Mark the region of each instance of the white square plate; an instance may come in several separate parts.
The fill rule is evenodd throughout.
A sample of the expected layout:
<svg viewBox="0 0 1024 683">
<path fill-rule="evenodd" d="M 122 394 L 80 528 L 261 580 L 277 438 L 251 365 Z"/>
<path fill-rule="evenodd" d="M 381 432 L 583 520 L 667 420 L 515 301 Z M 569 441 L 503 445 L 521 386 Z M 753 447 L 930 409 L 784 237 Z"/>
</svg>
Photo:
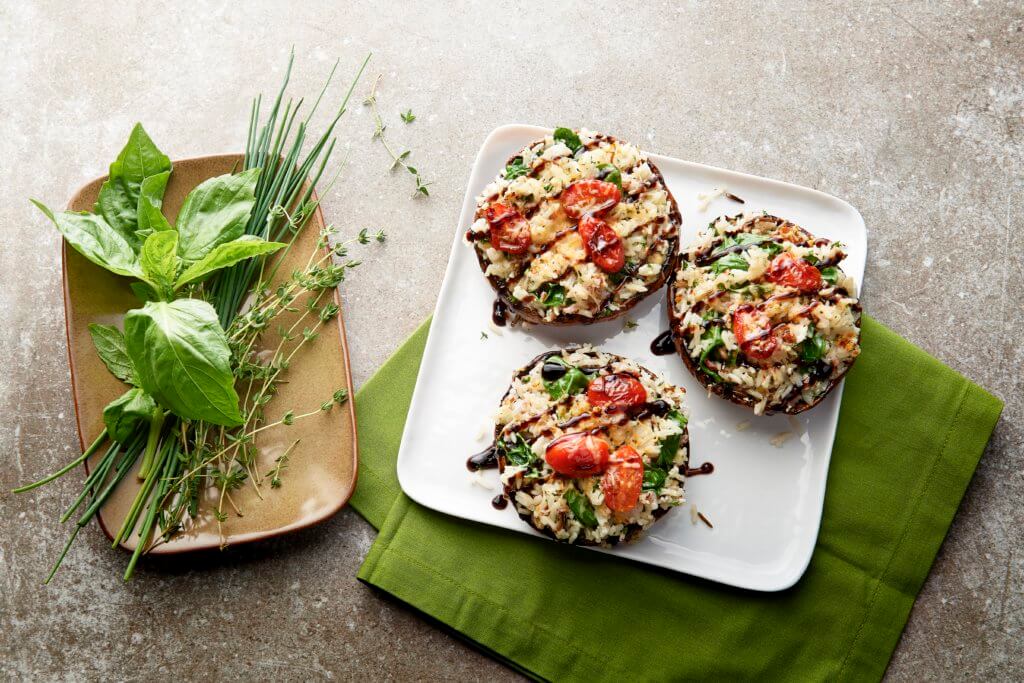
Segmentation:
<svg viewBox="0 0 1024 683">
<path fill-rule="evenodd" d="M 452 515 L 545 538 L 519 519 L 512 506 L 497 511 L 490 500 L 501 491 L 495 469 L 482 474 L 493 490 L 480 486 L 466 468 L 466 458 L 489 445 L 493 431 L 493 415 L 515 371 L 539 353 L 571 343 L 586 343 L 632 358 L 687 390 L 692 466 L 711 460 L 715 473 L 686 481 L 687 504 L 663 517 L 640 541 L 603 551 L 750 590 L 777 591 L 793 585 L 805 571 L 814 548 L 822 511 L 827 473 L 840 404 L 842 385 L 814 409 L 797 417 L 753 415 L 750 410 L 707 395 L 677 356 L 653 356 L 649 343 L 667 327 L 665 287 L 648 297 L 627 314 L 639 326 L 625 331 L 623 318 L 589 326 L 493 328 L 490 319 L 495 294 L 482 274 L 473 250 L 461 240 L 475 212 L 475 198 L 500 171 L 510 156 L 551 130 L 522 124 L 499 127 L 486 138 L 473 168 L 396 462 L 402 489 L 417 503 Z M 651 154 L 677 201 L 683 218 L 682 238 L 684 246 L 717 215 L 762 210 L 792 220 L 817 235 L 846 243 L 849 255 L 841 266 L 860 284 L 866 261 L 866 230 L 860 214 L 846 202 L 813 189 Z M 721 197 L 701 213 L 697 195 L 722 186 L 746 201 L 745 207 Z M 692 523 L 688 504 L 693 503 L 714 523 L 714 528 Z"/>
</svg>

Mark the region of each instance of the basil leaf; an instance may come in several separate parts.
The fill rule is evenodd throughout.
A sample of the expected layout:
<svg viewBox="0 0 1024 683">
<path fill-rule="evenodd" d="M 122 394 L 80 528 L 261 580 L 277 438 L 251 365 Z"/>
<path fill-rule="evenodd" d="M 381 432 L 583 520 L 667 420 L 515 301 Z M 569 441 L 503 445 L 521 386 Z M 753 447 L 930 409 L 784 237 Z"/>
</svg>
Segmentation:
<svg viewBox="0 0 1024 683">
<path fill-rule="evenodd" d="M 140 423 L 147 422 L 152 419 L 157 406 L 152 397 L 139 388 L 131 388 L 126 393 L 114 400 L 103 409 L 103 421 L 111 437 L 116 441 L 123 442 L 129 439 Z"/>
<path fill-rule="evenodd" d="M 585 527 L 593 529 L 597 527 L 598 521 L 593 507 L 588 498 L 574 488 L 568 488 L 564 494 L 564 497 L 575 518 Z"/>
<path fill-rule="evenodd" d="M 159 300 L 159 296 L 150 284 L 142 281 L 129 283 L 130 288 L 137 298 L 144 303 L 148 301 L 154 301 Z"/>
<path fill-rule="evenodd" d="M 554 140 L 563 142 L 574 154 L 583 146 L 579 137 L 572 129 L 563 127 L 555 128 L 553 135 Z"/>
<path fill-rule="evenodd" d="M 807 363 L 812 363 L 821 359 L 827 350 L 828 344 L 824 337 L 820 335 L 812 328 L 809 334 L 796 348 L 802 362 Z"/>
<path fill-rule="evenodd" d="M 722 377 L 706 366 L 706 361 L 710 354 L 718 348 L 724 346 L 724 341 L 722 335 L 722 328 L 719 326 L 713 326 L 706 331 L 702 337 L 702 342 L 710 340 L 711 344 L 706 347 L 700 355 L 698 365 L 700 369 L 716 381 L 722 381 Z"/>
<path fill-rule="evenodd" d="M 552 381 L 542 380 L 545 388 L 552 400 L 558 400 L 566 396 L 580 392 L 586 389 L 590 380 L 588 376 L 579 369 L 564 362 L 560 357 L 554 356 L 547 361 L 561 364 L 567 368 L 566 373 L 556 380 Z"/>
<path fill-rule="evenodd" d="M 682 432 L 671 435 L 662 440 L 657 463 L 659 467 L 667 472 L 674 464 L 680 445 L 682 436 Z M 667 417 L 677 422 L 682 429 L 685 429 L 688 421 L 686 417 L 678 411 L 674 410 L 668 413 Z"/>
<path fill-rule="evenodd" d="M 147 237 L 140 253 L 140 261 L 145 278 L 150 283 L 167 298 L 171 298 L 180 260 L 177 255 L 178 233 L 172 230 L 155 232 Z"/>
<path fill-rule="evenodd" d="M 144 179 L 171 171 L 170 159 L 158 149 L 140 124 L 135 124 L 128 141 L 116 159 L 110 166 L 108 179 L 101 187 L 95 210 L 136 249 L 141 245 L 133 236 L 138 226 L 138 206 Z M 154 194 L 156 181 L 151 181 L 149 193 Z"/>
<path fill-rule="evenodd" d="M 503 455 L 510 464 L 517 466 L 528 466 L 535 460 L 536 456 L 530 445 L 520 433 L 516 433 L 514 442 L 504 441 L 498 443 Z"/>
<path fill-rule="evenodd" d="M 522 157 L 516 157 L 505 167 L 505 177 L 508 181 L 525 175 L 529 173 L 529 167 L 524 164 Z"/>
<path fill-rule="evenodd" d="M 126 352 L 124 337 L 120 330 L 112 326 L 90 323 L 88 328 L 98 355 L 112 374 L 119 379 L 129 384 L 136 384 L 133 366 Z"/>
<path fill-rule="evenodd" d="M 667 473 L 663 470 L 658 468 L 645 468 L 643 474 L 642 491 L 659 491 L 663 487 L 667 477 Z"/>
<path fill-rule="evenodd" d="M 237 175 L 222 175 L 205 181 L 192 190 L 186 198 L 178 215 L 176 227 L 179 233 L 178 252 L 181 259 L 191 262 L 200 260 L 218 245 L 237 239 L 243 234 L 254 203 L 254 192 L 259 172 L 259 168 L 247 170 Z"/>
<path fill-rule="evenodd" d="M 813 254 L 806 254 L 803 258 L 806 262 L 812 265 L 816 265 L 819 261 L 817 257 Z"/>
<path fill-rule="evenodd" d="M 173 230 L 174 229 L 164 215 L 158 205 L 154 205 L 151 199 L 145 196 L 141 196 L 139 204 L 139 219 L 140 229 L 136 231 L 136 236 L 144 241 L 153 232 Z M 145 221 L 145 227 L 141 226 Z"/>
<path fill-rule="evenodd" d="M 823 280 L 832 285 L 836 285 L 838 278 L 838 271 L 836 267 L 830 266 L 821 269 L 820 272 Z"/>
<path fill-rule="evenodd" d="M 142 308 L 129 311 L 124 319 L 126 348 L 142 388 L 162 405 L 184 419 L 201 420 L 220 425 L 235 426 L 243 422 L 230 365 L 231 355 L 225 334 L 211 305 L 198 299 L 180 299 L 170 302 L 147 302 Z"/>
<path fill-rule="evenodd" d="M 617 185 L 620 190 L 622 189 L 622 178 L 620 170 L 612 164 L 602 163 L 597 166 L 598 173 L 597 178 Z"/>
<path fill-rule="evenodd" d="M 267 241 L 251 235 L 246 235 L 236 240 L 218 245 L 201 259 L 190 265 L 179 276 L 173 288 L 177 289 L 193 282 L 201 281 L 216 271 L 252 257 L 268 254 L 285 247 L 285 243 Z"/>
<path fill-rule="evenodd" d="M 567 299 L 564 287 L 558 284 L 548 282 L 537 290 L 537 295 L 542 306 L 546 308 L 563 307 L 571 303 L 569 299 Z"/>
<path fill-rule="evenodd" d="M 738 254 L 734 253 L 730 253 L 715 261 L 711 266 L 711 271 L 715 274 L 720 274 L 728 270 L 747 270 L 749 265 L 747 261 Z"/>
<path fill-rule="evenodd" d="M 108 225 L 102 216 L 86 213 L 63 212 L 55 214 L 39 201 L 31 201 L 52 221 L 70 245 L 93 263 L 119 275 L 141 278 L 142 273 L 135 250 L 123 236 Z"/>
<path fill-rule="evenodd" d="M 141 182 L 137 213 L 137 229 L 142 230 L 149 229 L 162 230 L 170 227 L 160 211 L 165 190 L 170 174 L 170 170 L 146 178 Z M 154 208 L 162 220 L 161 224 L 167 226 L 166 228 L 150 224 L 154 215 L 152 211 Z"/>
</svg>

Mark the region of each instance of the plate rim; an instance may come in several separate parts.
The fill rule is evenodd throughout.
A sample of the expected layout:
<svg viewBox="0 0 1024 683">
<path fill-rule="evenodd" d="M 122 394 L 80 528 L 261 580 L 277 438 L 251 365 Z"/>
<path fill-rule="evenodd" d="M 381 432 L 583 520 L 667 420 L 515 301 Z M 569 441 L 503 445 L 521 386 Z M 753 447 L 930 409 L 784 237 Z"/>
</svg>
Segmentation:
<svg viewBox="0 0 1024 683">
<path fill-rule="evenodd" d="M 175 555 L 229 547 L 277 537 L 313 526 L 329 519 L 347 505 L 356 488 L 359 470 L 359 448 L 355 401 L 348 345 L 339 290 L 336 286 L 332 293 L 334 302 L 339 308 L 336 319 L 339 330 L 339 343 L 349 399 L 346 404 L 352 436 L 352 478 L 347 490 L 342 493 L 336 505 L 325 509 L 321 514 L 271 530 L 255 531 L 227 536 L 223 547 L 220 541 L 197 541 L 191 544 L 159 544 L 147 551 L 146 556 Z M 84 452 L 88 440 L 85 435 L 78 398 L 76 371 L 72 343 L 70 304 L 70 287 L 68 279 L 67 259 L 70 246 L 62 236 L 60 244 L 62 291 L 66 350 L 71 384 L 71 395 L 80 450 Z M 183 163 L 224 162 L 240 162 L 245 156 L 240 153 L 218 153 L 172 159 L 172 166 Z M 109 173 L 87 180 L 72 193 L 64 209 L 69 211 L 90 186 L 108 179 Z M 311 195 L 314 205 L 314 216 L 320 225 L 326 225 L 318 195 L 314 189 Z M 97 513 L 95 519 L 109 541 L 114 538 L 101 513 Z M 119 548 L 130 551 L 135 548 L 125 539 L 118 544 Z M 87 459 L 82 465 L 87 477 L 91 471 Z"/>
<path fill-rule="evenodd" d="M 814 518 L 814 530 L 808 536 L 811 540 L 809 551 L 801 554 L 803 559 L 792 564 L 790 570 L 773 575 L 774 580 L 735 581 L 726 576 L 707 576 L 671 566 L 631 557 L 625 557 L 611 549 L 584 547 L 629 561 L 663 569 L 700 579 L 747 590 L 770 593 L 784 591 L 795 585 L 805 574 L 815 551 L 823 517 L 827 482 L 845 383 L 845 377 L 828 398 L 838 403 L 836 417 L 821 473 L 821 500 Z M 435 342 L 431 331 L 448 288 L 452 285 L 449 276 L 453 268 L 463 229 L 463 214 L 467 198 L 472 198 L 470 183 L 484 153 L 498 136 L 509 133 L 529 133 L 538 137 L 548 134 L 554 129 L 531 124 L 507 123 L 498 126 L 489 132 L 479 148 L 472 164 L 455 233 L 431 320 L 431 326 L 424 348 L 423 357 L 427 356 Z M 856 218 L 855 228 L 863 241 L 865 265 L 867 260 L 867 231 L 863 216 L 853 205 L 841 198 L 816 189 L 781 180 L 648 152 L 648 156 L 657 163 L 662 160 L 703 171 L 723 172 L 757 182 L 810 194 L 816 198 L 833 204 Z M 499 526 L 438 507 L 420 496 L 420 491 L 406 479 L 412 474 L 401 466 L 410 456 L 406 455 L 405 443 L 410 423 L 408 418 L 403 426 L 402 437 L 396 459 L 396 474 L 402 491 L 418 504 L 457 518 L 515 533 L 523 533 L 554 542 L 549 538 L 528 527 L 518 530 Z M 412 412 L 417 405 L 420 386 L 419 370 L 407 414 Z M 859 276 L 861 290 L 863 284 L 863 271 Z"/>
</svg>

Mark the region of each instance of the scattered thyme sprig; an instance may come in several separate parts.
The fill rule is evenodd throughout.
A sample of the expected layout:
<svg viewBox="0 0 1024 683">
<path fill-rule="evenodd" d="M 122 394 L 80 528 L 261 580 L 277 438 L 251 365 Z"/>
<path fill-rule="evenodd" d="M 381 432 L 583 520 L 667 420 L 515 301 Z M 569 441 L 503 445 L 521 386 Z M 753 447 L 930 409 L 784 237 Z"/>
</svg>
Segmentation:
<svg viewBox="0 0 1024 683">
<path fill-rule="evenodd" d="M 383 75 L 378 75 L 374 82 L 369 95 L 363 103 L 370 107 L 374 119 L 375 129 L 371 139 L 379 139 L 386 150 L 393 160 L 391 168 L 402 167 L 412 176 L 416 184 L 415 192 L 424 196 L 429 196 L 428 186 L 433 183 L 424 181 L 418 170 L 407 162 L 412 150 L 406 150 L 400 153 L 396 153 L 389 143 L 385 135 L 386 128 L 377 108 L 376 89 Z M 401 116 L 409 124 L 415 118 L 410 109 L 407 113 L 411 118 L 406 119 L 406 113 Z"/>
</svg>

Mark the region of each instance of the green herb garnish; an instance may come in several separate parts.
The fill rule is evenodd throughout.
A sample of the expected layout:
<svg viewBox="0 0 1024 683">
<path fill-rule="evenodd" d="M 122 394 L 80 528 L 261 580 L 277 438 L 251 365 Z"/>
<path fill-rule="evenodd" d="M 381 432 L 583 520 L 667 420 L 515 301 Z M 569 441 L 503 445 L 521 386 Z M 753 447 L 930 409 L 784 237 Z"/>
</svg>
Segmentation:
<svg viewBox="0 0 1024 683">
<path fill-rule="evenodd" d="M 738 254 L 734 253 L 730 253 L 714 262 L 711 266 L 711 270 L 715 275 L 720 274 L 728 270 L 747 270 L 749 266 L 748 262 Z"/>
<path fill-rule="evenodd" d="M 597 527 L 598 521 L 593 507 L 588 498 L 583 494 L 574 488 L 566 489 L 564 497 L 568 505 L 574 516 L 584 527 L 593 529 Z"/>
<path fill-rule="evenodd" d="M 379 139 L 382 144 L 392 159 L 391 169 L 402 168 L 412 175 L 415 182 L 415 189 L 414 194 L 429 196 L 428 186 L 433 183 L 425 182 L 417 169 L 409 164 L 407 160 L 411 154 L 411 150 L 406 150 L 400 153 L 395 152 L 385 136 L 386 127 L 378 111 L 376 89 L 383 75 L 378 75 L 364 103 L 371 108 L 375 126 L 371 139 Z M 407 113 L 412 119 L 405 120 L 406 114 L 402 114 L 402 118 L 408 123 L 415 119 L 410 109 Z"/>
<path fill-rule="evenodd" d="M 567 363 L 560 356 L 553 356 L 547 361 L 560 364 L 566 368 L 566 372 L 559 379 L 552 381 L 542 381 L 552 400 L 558 400 L 568 395 L 578 393 L 586 389 L 590 381 L 588 376 L 578 368 Z"/>
<path fill-rule="evenodd" d="M 667 478 L 667 473 L 663 470 L 658 468 L 646 467 L 643 473 L 642 491 L 659 491 L 664 485 Z"/>
<path fill-rule="evenodd" d="M 571 129 L 563 127 L 555 128 L 553 135 L 554 140 L 563 142 L 570 150 L 574 154 L 583 146 L 578 135 Z"/>
<path fill-rule="evenodd" d="M 503 441 L 499 442 L 499 447 L 507 461 L 513 465 L 527 467 L 535 460 L 536 456 L 530 445 L 525 439 L 522 434 L 517 432 L 513 441 Z"/>
<path fill-rule="evenodd" d="M 544 284 L 536 293 L 539 301 L 543 307 L 547 308 L 562 307 L 569 305 L 572 301 L 566 297 L 566 293 L 564 287 L 558 284 L 549 282 Z"/>
<path fill-rule="evenodd" d="M 796 348 L 802 362 L 806 364 L 814 363 L 823 357 L 828 347 L 828 344 L 824 337 L 819 334 L 812 328 L 807 336 Z"/>
<path fill-rule="evenodd" d="M 682 432 L 671 435 L 662 440 L 660 447 L 657 463 L 659 467 L 667 472 L 673 465 L 680 446 Z M 673 420 L 680 426 L 681 430 L 685 430 L 688 420 L 683 414 L 676 410 L 668 412 L 667 417 Z"/>
<path fill-rule="evenodd" d="M 711 343 L 707 345 L 700 355 L 698 365 L 700 369 L 716 381 L 722 381 L 722 377 L 706 366 L 706 362 L 711 353 L 720 347 L 724 346 L 724 341 L 722 335 L 723 331 L 721 327 L 716 325 L 708 329 L 703 335 L 701 339 L 702 343 L 710 340 Z"/>
<path fill-rule="evenodd" d="M 834 286 L 837 282 L 839 273 L 837 267 L 829 266 L 820 270 L 822 279 Z"/>
<path fill-rule="evenodd" d="M 416 120 L 416 116 L 415 116 L 410 107 L 407 111 L 400 113 L 401 119 L 407 124 L 411 123 Z"/>
<path fill-rule="evenodd" d="M 621 191 L 622 187 L 622 180 L 621 171 L 612 164 L 602 163 L 597 166 L 598 173 L 597 177 L 602 180 L 615 184 Z"/>
<path fill-rule="evenodd" d="M 505 167 L 505 178 L 509 181 L 529 173 L 529 167 L 524 164 L 522 157 L 516 157 Z"/>
</svg>

